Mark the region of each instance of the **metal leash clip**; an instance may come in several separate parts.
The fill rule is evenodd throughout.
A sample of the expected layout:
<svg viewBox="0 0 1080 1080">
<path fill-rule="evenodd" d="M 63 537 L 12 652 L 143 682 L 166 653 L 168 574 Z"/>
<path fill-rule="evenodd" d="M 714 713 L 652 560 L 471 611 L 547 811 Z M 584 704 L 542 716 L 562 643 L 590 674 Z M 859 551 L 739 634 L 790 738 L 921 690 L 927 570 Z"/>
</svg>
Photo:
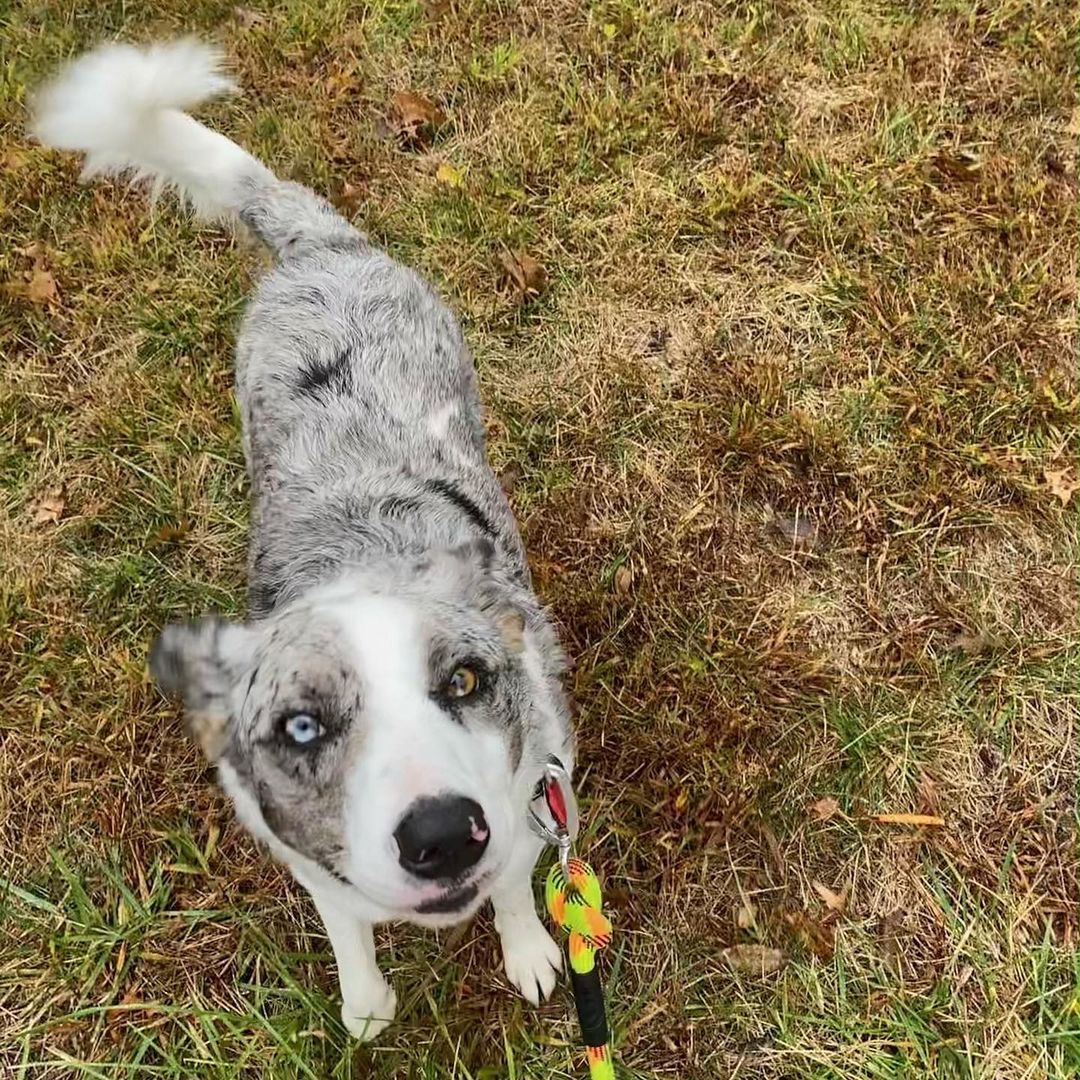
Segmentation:
<svg viewBox="0 0 1080 1080">
<path fill-rule="evenodd" d="M 568 772 L 559 760 L 552 756 L 546 763 L 529 808 L 529 825 L 535 835 L 557 849 L 560 864 L 567 880 L 571 879 L 569 863 L 579 831 L 579 815 L 576 801 Z"/>
</svg>

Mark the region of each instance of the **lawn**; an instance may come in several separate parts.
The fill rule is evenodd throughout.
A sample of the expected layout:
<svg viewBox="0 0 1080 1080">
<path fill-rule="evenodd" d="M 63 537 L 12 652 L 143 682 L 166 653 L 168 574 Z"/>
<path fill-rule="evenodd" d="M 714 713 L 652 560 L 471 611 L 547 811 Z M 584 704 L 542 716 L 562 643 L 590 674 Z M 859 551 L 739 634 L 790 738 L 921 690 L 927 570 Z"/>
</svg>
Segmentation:
<svg viewBox="0 0 1080 1080">
<path fill-rule="evenodd" d="M 280 0 L 241 8 L 216 0 L 10 0 L 0 8 L 0 694 L 0 1068 L 10 1077 L 534 1078 L 582 1076 L 564 995 L 534 1012 L 504 987 L 490 916 L 441 938 L 402 926 L 380 931 L 380 957 L 400 997 L 399 1020 L 373 1048 L 350 1043 L 340 1025 L 331 951 L 309 901 L 243 834 L 144 668 L 148 641 L 166 620 L 211 609 L 242 613 L 247 504 L 229 355 L 245 296 L 264 263 L 253 246 L 116 183 L 77 185 L 78 161 L 34 146 L 24 133 L 31 87 L 67 55 L 109 35 L 138 40 L 196 31 L 221 41 L 246 92 L 206 115 L 281 172 L 324 191 L 391 252 L 431 277 L 461 315 L 479 367 L 494 462 L 512 495 L 542 597 L 552 605 L 573 658 L 587 852 L 604 876 L 616 931 L 606 974 L 623 1078 L 1073 1078 L 1080 1069 L 1080 900 L 1077 797 L 1080 648 L 1077 619 L 1077 79 L 1073 6 L 1044 0 L 370 0 Z M 442 111 L 431 137 L 408 138 L 400 112 L 406 90 Z M 878 820 L 893 814 L 926 814 L 935 825 Z"/>
</svg>

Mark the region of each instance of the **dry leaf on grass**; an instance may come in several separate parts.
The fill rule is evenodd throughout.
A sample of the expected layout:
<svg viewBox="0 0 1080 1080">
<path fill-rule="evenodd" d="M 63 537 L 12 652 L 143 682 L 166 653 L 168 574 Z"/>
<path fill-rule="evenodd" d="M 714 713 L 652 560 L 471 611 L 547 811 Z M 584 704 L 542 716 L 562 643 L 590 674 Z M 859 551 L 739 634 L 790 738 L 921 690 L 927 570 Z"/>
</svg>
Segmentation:
<svg viewBox="0 0 1080 1080">
<path fill-rule="evenodd" d="M 751 974 L 764 975 L 774 973 L 782 968 L 786 962 L 785 954 L 779 949 L 753 944 L 742 944 L 725 948 L 721 953 L 721 957 L 733 970 Z"/>
<path fill-rule="evenodd" d="M 178 544 L 184 541 L 191 531 L 192 525 L 191 520 L 183 519 L 179 523 L 164 525 L 150 536 L 147 542 L 147 547 L 151 549 Z"/>
<path fill-rule="evenodd" d="M 394 94 L 391 100 L 392 114 L 390 118 L 391 130 L 400 145 L 406 148 L 422 148 L 430 146 L 437 128 L 446 121 L 445 114 L 431 101 L 417 94 L 407 91 L 403 91 Z"/>
<path fill-rule="evenodd" d="M 461 186 L 463 179 L 463 173 L 448 162 L 441 162 L 436 171 L 436 180 L 440 183 L 452 187 L 457 187 Z"/>
<path fill-rule="evenodd" d="M 843 888 L 839 893 L 833 891 L 818 880 L 814 879 L 811 884 L 815 891 L 830 911 L 841 913 L 847 908 L 847 887 Z"/>
<path fill-rule="evenodd" d="M 634 580 L 634 576 L 632 568 L 624 564 L 617 569 L 614 575 L 613 582 L 614 590 L 617 595 L 624 596 L 629 594 Z"/>
<path fill-rule="evenodd" d="M 519 303 L 540 295 L 546 285 L 547 279 L 546 272 L 542 264 L 523 250 L 517 249 L 513 251 L 504 251 L 499 258 L 506 277 L 512 287 Z"/>
<path fill-rule="evenodd" d="M 791 546 L 803 550 L 811 550 L 817 545 L 819 531 L 817 524 L 805 515 L 797 514 L 795 515 L 778 515 L 771 520 L 771 528 Z"/>
<path fill-rule="evenodd" d="M 885 813 L 871 816 L 878 823 L 941 827 L 945 825 L 945 821 L 941 816 L 911 813 Z"/>
<path fill-rule="evenodd" d="M 334 205 L 343 213 L 350 216 L 360 210 L 367 197 L 367 191 L 365 187 L 344 181 L 337 194 L 333 199 Z"/>
<path fill-rule="evenodd" d="M 5 284 L 4 289 L 9 295 L 26 300 L 33 304 L 53 306 L 59 303 L 59 293 L 57 284 L 52 274 L 46 267 L 43 258 L 36 254 L 32 271 L 23 275 L 21 279 L 16 279 Z"/>
<path fill-rule="evenodd" d="M 36 503 L 33 515 L 33 523 L 37 525 L 58 523 L 61 518 L 66 505 L 66 494 L 63 486 L 57 486 L 46 490 Z"/>
<path fill-rule="evenodd" d="M 27 297 L 32 303 L 43 304 L 54 304 L 58 302 L 59 298 L 57 285 L 53 276 L 43 265 L 37 265 L 32 272 L 27 288 Z"/>
<path fill-rule="evenodd" d="M 932 164 L 939 173 L 954 179 L 962 181 L 970 181 L 977 179 L 984 166 L 982 158 L 974 152 L 964 149 L 957 151 L 941 151 L 933 159 Z"/>
<path fill-rule="evenodd" d="M 243 29 L 249 29 L 266 23 L 267 17 L 262 13 L 247 7 L 238 6 L 234 8 L 232 13 L 235 20 Z"/>
<path fill-rule="evenodd" d="M 500 484 L 505 494 L 509 497 L 513 493 L 524 474 L 522 466 L 516 461 L 510 461 L 500 469 L 497 475 Z"/>
<path fill-rule="evenodd" d="M 825 959 L 831 958 L 835 950 L 835 935 L 833 927 L 830 923 L 822 922 L 802 910 L 786 914 L 785 918 L 804 948 L 818 958 Z"/>
<path fill-rule="evenodd" d="M 1062 506 L 1067 506 L 1075 492 L 1080 488 L 1080 484 L 1071 468 L 1053 470 L 1048 468 L 1043 470 L 1043 475 L 1050 493 L 1061 501 Z"/>
<path fill-rule="evenodd" d="M 840 808 L 838 800 L 832 797 L 824 797 L 812 803 L 809 809 L 816 820 L 823 821 L 829 820 L 839 812 Z"/>
<path fill-rule="evenodd" d="M 963 652 L 966 656 L 975 657 L 982 655 L 991 650 L 994 644 L 994 639 L 981 630 L 973 634 L 959 632 L 951 642 L 951 647 Z"/>
<path fill-rule="evenodd" d="M 736 923 L 739 929 L 743 930 L 747 930 L 754 926 L 756 919 L 756 913 L 753 905 L 748 903 L 739 907 L 736 914 Z"/>
</svg>

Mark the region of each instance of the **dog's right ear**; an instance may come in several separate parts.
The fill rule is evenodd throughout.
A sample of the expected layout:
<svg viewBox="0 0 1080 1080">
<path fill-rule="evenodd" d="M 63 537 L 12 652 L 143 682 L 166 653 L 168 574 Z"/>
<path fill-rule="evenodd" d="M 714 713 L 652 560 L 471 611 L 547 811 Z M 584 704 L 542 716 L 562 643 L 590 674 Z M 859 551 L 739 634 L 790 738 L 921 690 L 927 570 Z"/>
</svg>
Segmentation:
<svg viewBox="0 0 1080 1080">
<path fill-rule="evenodd" d="M 218 759 L 226 744 L 231 690 L 253 658 L 256 634 L 246 627 L 217 617 L 207 617 L 185 623 L 171 624 L 165 628 L 153 644 L 149 659 L 150 672 L 164 693 L 183 699 L 188 726 L 192 735 L 212 762 Z"/>
</svg>

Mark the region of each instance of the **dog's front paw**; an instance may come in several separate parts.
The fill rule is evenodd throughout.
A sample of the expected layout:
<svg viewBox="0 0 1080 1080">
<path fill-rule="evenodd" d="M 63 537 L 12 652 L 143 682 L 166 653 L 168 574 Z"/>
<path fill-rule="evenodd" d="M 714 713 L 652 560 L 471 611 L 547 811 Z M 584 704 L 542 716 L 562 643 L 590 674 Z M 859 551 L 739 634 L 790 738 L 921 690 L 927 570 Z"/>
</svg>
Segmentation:
<svg viewBox="0 0 1080 1080">
<path fill-rule="evenodd" d="M 363 1041 L 369 1041 L 382 1032 L 392 1021 L 395 1013 L 397 1000 L 395 992 L 385 981 L 372 986 L 370 994 L 364 995 L 363 999 L 354 998 L 343 1002 L 341 1014 L 343 1024 L 353 1036 Z"/>
<path fill-rule="evenodd" d="M 539 919 L 534 916 L 529 920 L 515 920 L 513 926 L 501 935 L 504 963 L 508 980 L 532 1005 L 537 1005 L 551 994 L 562 966 L 562 952 L 543 927 Z"/>
</svg>

